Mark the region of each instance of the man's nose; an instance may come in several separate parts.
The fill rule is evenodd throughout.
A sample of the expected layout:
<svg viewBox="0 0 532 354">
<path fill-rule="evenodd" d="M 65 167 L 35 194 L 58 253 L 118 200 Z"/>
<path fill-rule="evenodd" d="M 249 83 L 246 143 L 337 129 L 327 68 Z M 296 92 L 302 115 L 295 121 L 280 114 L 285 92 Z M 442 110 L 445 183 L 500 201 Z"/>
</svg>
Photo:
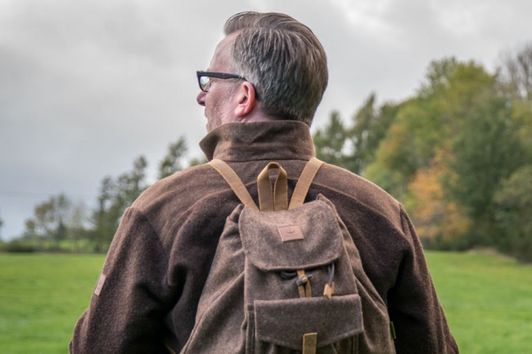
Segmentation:
<svg viewBox="0 0 532 354">
<path fill-rule="evenodd" d="M 202 106 L 205 106 L 205 97 L 206 93 L 202 91 L 198 94 L 198 95 L 196 99 L 198 104 Z"/>
</svg>

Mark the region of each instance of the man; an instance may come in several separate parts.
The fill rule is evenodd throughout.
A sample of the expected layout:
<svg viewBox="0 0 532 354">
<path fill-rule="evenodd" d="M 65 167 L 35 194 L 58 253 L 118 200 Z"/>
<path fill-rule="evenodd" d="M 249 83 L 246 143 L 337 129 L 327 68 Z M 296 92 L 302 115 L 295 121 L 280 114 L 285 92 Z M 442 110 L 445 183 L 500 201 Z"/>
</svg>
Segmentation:
<svg viewBox="0 0 532 354">
<path fill-rule="evenodd" d="M 170 349 L 179 352 L 189 336 L 194 325 L 197 306 L 225 220 L 240 202 L 222 177 L 209 165 L 200 165 L 177 173 L 155 184 L 142 194 L 125 213 L 113 241 L 89 308 L 78 322 L 70 348 L 72 353 L 167 353 Z M 216 158 L 226 161 L 237 173 L 256 200 L 256 176 L 269 161 L 279 161 L 288 172 L 290 192 L 306 162 L 315 154 L 309 127 L 327 84 L 328 77 L 325 51 L 310 29 L 287 15 L 249 12 L 234 15 L 225 24 L 226 36 L 217 46 L 207 72 L 197 72 L 200 89 L 197 102 L 204 107 L 209 134 L 199 143 L 209 159 Z M 400 204 L 377 186 L 341 168 L 326 164 L 319 170 L 307 198 L 314 199 L 320 192 L 333 202 L 358 247 L 366 272 L 385 303 L 396 330 L 395 345 L 398 353 L 453 353 L 458 351 L 437 298 L 424 258 L 422 249 L 413 227 Z"/>
</svg>

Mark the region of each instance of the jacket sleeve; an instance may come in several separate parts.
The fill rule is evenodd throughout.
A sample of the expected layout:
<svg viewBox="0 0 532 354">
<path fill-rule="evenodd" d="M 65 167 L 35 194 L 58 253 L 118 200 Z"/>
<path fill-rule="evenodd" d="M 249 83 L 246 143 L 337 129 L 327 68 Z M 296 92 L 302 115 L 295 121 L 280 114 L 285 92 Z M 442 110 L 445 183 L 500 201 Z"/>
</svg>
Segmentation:
<svg viewBox="0 0 532 354">
<path fill-rule="evenodd" d="M 458 353 L 458 347 L 450 332 L 443 310 L 438 300 L 419 239 L 412 224 L 405 211 L 401 207 L 401 221 L 403 232 L 409 245 L 408 251 L 404 254 L 397 278 L 395 286 L 391 291 L 389 298 L 390 315 L 393 322 L 396 334 L 396 347 L 397 353 L 422 353 L 433 354 Z"/>
<path fill-rule="evenodd" d="M 167 256 L 164 252 L 158 237 L 143 214 L 130 207 L 125 212 L 112 242 L 101 274 L 88 308 L 76 325 L 70 347 L 70 353 L 168 353 L 164 345 L 164 337 L 167 332 L 164 325 L 164 317 L 168 309 L 168 299 L 170 295 L 166 285 Z"/>
</svg>

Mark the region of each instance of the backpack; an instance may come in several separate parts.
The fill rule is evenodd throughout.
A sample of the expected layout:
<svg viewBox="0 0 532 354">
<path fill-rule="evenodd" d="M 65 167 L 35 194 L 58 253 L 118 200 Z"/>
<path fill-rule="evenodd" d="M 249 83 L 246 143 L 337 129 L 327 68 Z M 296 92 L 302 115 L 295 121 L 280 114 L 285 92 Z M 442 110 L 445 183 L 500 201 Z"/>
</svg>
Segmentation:
<svg viewBox="0 0 532 354">
<path fill-rule="evenodd" d="M 221 174 L 241 201 L 227 219 L 198 305 L 195 325 L 189 338 L 181 350 L 181 354 L 204 353 L 261 353 L 296 353 L 309 354 L 322 353 L 395 353 L 386 305 L 364 272 L 358 250 L 334 206 L 326 197 L 320 194 L 316 200 L 303 203 L 313 179 L 323 162 L 313 158 L 306 165 L 297 183 L 289 204 L 287 196 L 287 174 L 280 164 L 271 161 L 257 177 L 258 207 L 236 173 L 222 160 L 211 160 L 210 165 Z"/>
</svg>

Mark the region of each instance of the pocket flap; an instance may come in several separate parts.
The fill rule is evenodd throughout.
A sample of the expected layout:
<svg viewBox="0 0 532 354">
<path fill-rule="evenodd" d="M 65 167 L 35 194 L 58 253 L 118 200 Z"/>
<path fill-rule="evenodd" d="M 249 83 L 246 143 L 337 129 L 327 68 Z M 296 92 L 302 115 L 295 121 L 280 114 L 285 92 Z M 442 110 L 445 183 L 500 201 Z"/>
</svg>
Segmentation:
<svg viewBox="0 0 532 354">
<path fill-rule="evenodd" d="M 263 212 L 245 207 L 239 219 L 239 226 L 243 247 L 247 257 L 256 267 L 265 271 L 272 270 L 286 270 L 303 269 L 320 266 L 333 262 L 340 256 L 342 249 L 342 236 L 335 211 L 323 201 L 316 200 L 294 209 L 270 212 Z"/>
<path fill-rule="evenodd" d="M 275 344 L 296 350 L 301 350 L 303 334 L 317 332 L 318 347 L 325 346 L 360 333 L 364 330 L 360 297 L 356 294 L 351 295 L 336 296 L 329 299 L 322 297 L 276 300 L 258 300 L 254 301 L 255 313 L 255 326 L 256 336 L 258 340 Z"/>
</svg>

